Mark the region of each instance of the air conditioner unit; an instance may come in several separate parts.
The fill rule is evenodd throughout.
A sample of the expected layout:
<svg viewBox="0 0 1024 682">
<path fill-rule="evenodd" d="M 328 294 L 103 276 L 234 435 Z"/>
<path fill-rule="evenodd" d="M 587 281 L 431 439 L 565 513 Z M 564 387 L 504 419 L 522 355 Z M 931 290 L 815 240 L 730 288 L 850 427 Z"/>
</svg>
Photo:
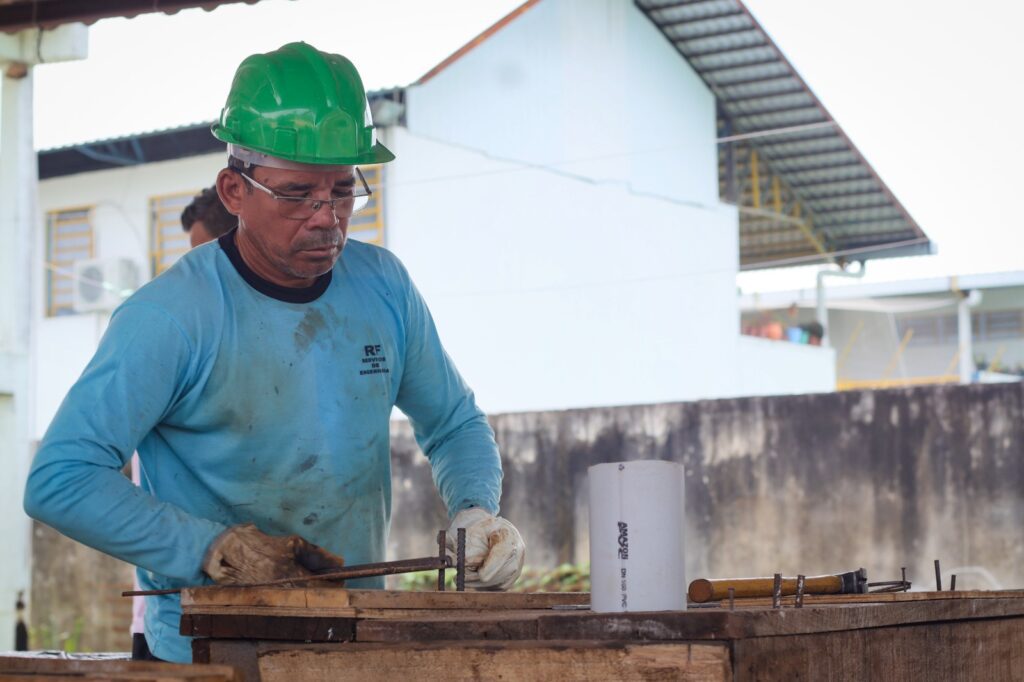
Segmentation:
<svg viewBox="0 0 1024 682">
<path fill-rule="evenodd" d="M 85 259 L 73 263 L 73 310 L 80 313 L 113 310 L 138 287 L 138 270 L 134 262 L 126 257 L 115 259 Z"/>
</svg>

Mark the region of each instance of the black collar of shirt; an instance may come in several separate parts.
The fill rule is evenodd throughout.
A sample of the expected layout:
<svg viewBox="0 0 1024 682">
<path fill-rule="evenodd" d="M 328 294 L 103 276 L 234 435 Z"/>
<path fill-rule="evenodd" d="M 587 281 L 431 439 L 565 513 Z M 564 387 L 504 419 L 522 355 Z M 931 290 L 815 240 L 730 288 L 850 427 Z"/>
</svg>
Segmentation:
<svg viewBox="0 0 1024 682">
<path fill-rule="evenodd" d="M 282 286 L 269 281 L 259 276 L 245 263 L 240 254 L 236 242 L 236 228 L 218 238 L 219 244 L 240 276 L 253 288 L 266 296 L 282 301 L 292 303 L 308 303 L 316 300 L 326 291 L 332 280 L 333 269 L 321 275 L 308 287 L 295 288 Z"/>
</svg>

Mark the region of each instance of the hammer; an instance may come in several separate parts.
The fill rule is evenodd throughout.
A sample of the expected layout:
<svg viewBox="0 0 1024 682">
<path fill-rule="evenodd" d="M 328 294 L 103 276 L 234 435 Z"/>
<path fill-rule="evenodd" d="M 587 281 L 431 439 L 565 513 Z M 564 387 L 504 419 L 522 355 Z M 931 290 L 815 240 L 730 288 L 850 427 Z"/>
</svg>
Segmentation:
<svg viewBox="0 0 1024 682">
<path fill-rule="evenodd" d="M 710 601 L 717 601 L 727 598 L 730 590 L 734 590 L 735 598 L 771 597 L 773 593 L 774 579 L 770 577 L 723 579 L 697 579 L 691 582 L 688 589 L 689 601 L 696 603 L 704 603 Z M 866 570 L 862 568 L 857 570 L 833 575 L 810 576 L 805 578 L 804 594 L 837 594 L 866 593 L 868 589 Z M 797 594 L 797 578 L 782 578 L 782 596 Z"/>
</svg>

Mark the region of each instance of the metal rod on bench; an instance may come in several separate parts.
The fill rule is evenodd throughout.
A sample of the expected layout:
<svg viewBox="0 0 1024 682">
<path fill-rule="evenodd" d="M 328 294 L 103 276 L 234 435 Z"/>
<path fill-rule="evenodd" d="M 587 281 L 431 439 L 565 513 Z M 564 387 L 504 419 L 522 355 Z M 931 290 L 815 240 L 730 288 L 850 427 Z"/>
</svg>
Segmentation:
<svg viewBox="0 0 1024 682">
<path fill-rule="evenodd" d="M 446 547 L 446 530 L 440 530 L 437 537 L 438 549 L 438 558 L 445 561 L 447 556 Z M 445 591 L 445 568 L 438 568 L 437 589 L 439 591 Z"/>
<path fill-rule="evenodd" d="M 465 528 L 457 528 L 457 546 L 456 569 L 456 589 L 460 592 L 465 591 L 465 564 L 466 558 L 465 554 L 466 544 L 466 532 Z"/>
<path fill-rule="evenodd" d="M 447 557 L 424 557 L 420 558 L 353 566 L 330 572 L 314 575 L 280 579 L 258 583 L 235 585 L 225 585 L 225 587 L 256 587 L 291 586 L 301 583 L 326 580 L 341 580 L 424 571 L 441 570 L 451 567 L 451 560 Z M 122 592 L 122 596 L 144 596 L 179 593 L 183 588 L 161 590 L 131 591 Z"/>
</svg>

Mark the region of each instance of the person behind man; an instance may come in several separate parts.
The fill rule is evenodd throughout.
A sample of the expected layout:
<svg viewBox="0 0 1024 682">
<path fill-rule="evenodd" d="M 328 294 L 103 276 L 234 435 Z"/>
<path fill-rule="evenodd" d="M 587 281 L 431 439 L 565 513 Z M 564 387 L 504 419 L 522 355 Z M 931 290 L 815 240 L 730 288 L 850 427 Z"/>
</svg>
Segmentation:
<svg viewBox="0 0 1024 682">
<path fill-rule="evenodd" d="M 237 227 L 238 220 L 224 206 L 217 193 L 216 187 L 214 186 L 202 190 L 185 209 L 181 216 L 181 221 L 184 231 L 189 234 L 191 248 L 216 239 Z"/>
<path fill-rule="evenodd" d="M 117 309 L 93 359 L 62 404 L 41 443 L 26 484 L 25 511 L 78 541 L 139 566 L 138 579 L 145 590 L 210 583 L 241 584 L 300 577 L 350 564 L 384 560 L 391 505 L 389 421 L 393 405 L 408 414 L 454 528 L 467 528 L 467 587 L 505 589 L 513 584 L 522 569 L 525 546 L 515 527 L 497 515 L 503 475 L 493 431 L 443 347 L 429 311 L 401 262 L 385 249 L 346 239 L 349 219 L 371 195 L 357 166 L 389 162 L 395 156 L 377 141 L 360 75 L 347 59 L 295 42 L 273 52 L 249 56 L 239 67 L 213 135 L 228 144 L 228 165 L 217 174 L 217 192 L 239 226 L 212 245 L 187 252 L 172 268 L 142 288 Z M 159 595 L 146 602 L 146 641 L 158 659 L 190 661 L 189 639 L 179 635 L 180 605 L 177 595 Z M 142 491 L 118 471 L 136 449 L 142 465 Z M 383 577 L 349 582 L 352 587 L 383 587 Z"/>
</svg>

